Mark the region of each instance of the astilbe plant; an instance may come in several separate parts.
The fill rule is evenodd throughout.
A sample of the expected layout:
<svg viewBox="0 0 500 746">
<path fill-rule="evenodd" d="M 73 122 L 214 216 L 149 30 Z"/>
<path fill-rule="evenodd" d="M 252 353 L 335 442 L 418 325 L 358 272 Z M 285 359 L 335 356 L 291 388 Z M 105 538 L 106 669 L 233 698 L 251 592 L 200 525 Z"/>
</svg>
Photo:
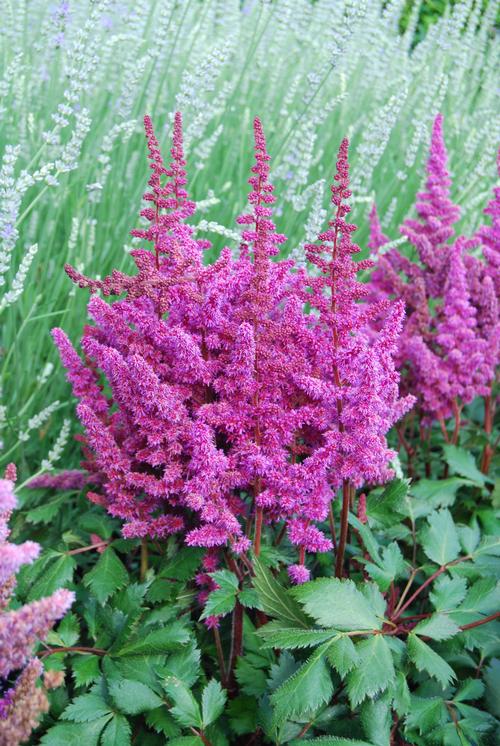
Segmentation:
<svg viewBox="0 0 500 746">
<path fill-rule="evenodd" d="M 381 233 L 375 206 L 371 214 L 371 248 L 378 252 L 377 265 L 371 278 L 376 298 L 395 296 L 404 298 L 407 309 L 407 317 L 399 343 L 398 362 L 404 371 L 403 385 L 416 394 L 424 426 L 438 420 L 447 441 L 457 443 L 462 408 L 480 394 L 486 398 L 486 421 L 493 419 L 491 390 L 498 358 L 499 317 L 498 312 L 498 254 L 500 245 L 498 231 L 498 188 L 485 213 L 494 220 L 491 226 L 483 225 L 473 237 L 456 236 L 453 226 L 460 216 L 460 209 L 452 201 L 450 195 L 451 180 L 447 168 L 447 155 L 443 133 L 443 116 L 438 114 L 434 123 L 427 167 L 426 190 L 418 194 L 416 209 L 419 218 L 406 219 L 400 230 L 417 253 L 411 258 L 397 248 L 390 247 L 384 252 L 383 246 L 390 240 Z M 449 436 L 445 423 L 451 417 L 454 421 L 453 433 Z"/>
<path fill-rule="evenodd" d="M 171 167 L 165 168 L 149 117 L 144 118 L 152 172 L 143 213 L 150 227 L 132 232 L 153 245 L 153 252 L 142 249 L 131 252 L 139 272 L 131 278 L 119 272 L 97 282 L 66 268 L 71 279 L 94 292 L 88 308 L 95 325 L 86 327 L 82 340 L 84 363 L 60 328 L 52 332 L 79 403 L 77 412 L 85 428 L 85 465 L 99 489 L 88 496 L 124 521 L 123 536 L 160 538 L 182 530 L 187 544 L 210 548 L 228 545 L 248 563 L 245 553 L 253 533 L 253 551 L 259 556 L 264 525 L 280 522 L 299 554 L 299 562 L 289 569 L 294 583 L 309 578 L 304 555 L 331 550 L 336 532 L 329 503 L 342 485 L 345 501 L 336 573 L 342 576 L 349 501 L 361 485 L 383 483 L 392 477 L 389 463 L 396 454 L 387 447 L 386 432 L 411 405 L 412 398 L 398 399 L 398 376 L 392 359 L 403 316 L 402 303 L 360 304 L 366 290 L 356 279 L 357 271 L 369 265 L 351 259 L 357 248 L 349 238 L 355 227 L 347 222 L 349 185 L 346 139 L 340 147 L 332 199 L 335 214 L 319 245 L 308 247 L 309 256 L 322 272 L 311 279 L 290 260 L 274 260 L 284 239 L 272 223 L 273 186 L 269 180 L 269 157 L 260 120 L 254 121 L 255 161 L 250 180 L 249 210 L 237 219 L 244 228 L 238 259 L 225 248 L 216 264 L 204 266 L 202 256 L 207 243 L 195 240 L 186 219 L 193 214 L 195 204 L 188 200 L 180 114 L 175 114 Z M 373 342 L 368 323 L 374 315 L 385 317 L 380 332 Z M 109 304 L 94 294 L 125 294 L 125 298 Z M 331 538 L 318 526 L 329 516 Z"/>
<path fill-rule="evenodd" d="M 9 610 L 9 604 L 15 588 L 16 574 L 22 565 L 33 562 L 38 557 L 40 546 L 30 540 L 20 544 L 14 544 L 8 541 L 9 534 L 8 521 L 11 513 L 16 506 L 14 491 L 15 469 L 10 466 L 4 479 L 0 479 L 0 701 L 0 746 L 16 746 L 27 739 L 36 725 L 41 714 L 48 710 L 48 701 L 44 689 L 36 685 L 44 669 L 40 661 L 33 653 L 33 648 L 40 639 L 44 639 L 57 620 L 64 616 L 74 600 L 74 593 L 61 588 L 50 596 Z"/>
</svg>

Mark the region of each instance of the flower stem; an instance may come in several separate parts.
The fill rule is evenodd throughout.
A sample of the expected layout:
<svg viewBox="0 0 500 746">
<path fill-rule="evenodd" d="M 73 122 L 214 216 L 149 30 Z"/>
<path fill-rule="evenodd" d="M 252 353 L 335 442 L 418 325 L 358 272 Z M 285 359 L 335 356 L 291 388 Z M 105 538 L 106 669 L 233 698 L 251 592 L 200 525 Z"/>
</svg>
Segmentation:
<svg viewBox="0 0 500 746">
<path fill-rule="evenodd" d="M 343 570 L 345 550 L 347 541 L 348 529 L 349 506 L 350 500 L 350 485 L 348 480 L 344 480 L 343 485 L 343 497 L 341 517 L 341 530 L 336 562 L 335 574 L 337 578 L 341 578 L 343 574 Z"/>
<path fill-rule="evenodd" d="M 140 569 L 140 577 L 141 581 L 144 581 L 148 570 L 148 552 L 147 539 L 143 538 L 141 541 L 141 546 Z"/>
</svg>

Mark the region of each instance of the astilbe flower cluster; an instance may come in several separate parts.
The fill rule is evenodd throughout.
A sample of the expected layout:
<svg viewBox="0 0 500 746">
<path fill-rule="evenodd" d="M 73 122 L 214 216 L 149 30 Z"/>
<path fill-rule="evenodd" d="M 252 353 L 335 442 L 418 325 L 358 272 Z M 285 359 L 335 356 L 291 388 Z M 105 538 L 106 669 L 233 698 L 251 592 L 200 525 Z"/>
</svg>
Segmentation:
<svg viewBox="0 0 500 746">
<path fill-rule="evenodd" d="M 39 554 L 39 545 L 30 541 L 18 545 L 8 542 L 9 531 L 8 522 L 11 512 L 17 506 L 13 490 L 15 471 L 10 468 L 4 479 L 0 479 L 0 690 L 0 746 L 16 746 L 27 739 L 32 730 L 37 724 L 39 716 L 48 709 L 48 701 L 43 689 L 36 685 L 43 670 L 42 664 L 33 654 L 33 646 L 47 635 L 54 623 L 64 615 L 73 602 L 74 594 L 64 589 L 55 592 L 52 596 L 41 599 L 12 610 L 8 608 L 15 585 L 15 575 L 22 565 L 33 562 Z"/>
<path fill-rule="evenodd" d="M 403 304 L 361 302 L 366 294 L 355 273 L 367 264 L 353 262 L 352 226 L 347 222 L 349 187 L 346 140 L 341 145 L 332 197 L 335 214 L 319 245 L 307 247 L 309 256 L 322 272 L 311 279 L 290 260 L 276 260 L 285 237 L 277 231 L 271 215 L 275 189 L 269 180 L 270 158 L 260 120 L 254 119 L 255 161 L 249 183 L 248 210 L 236 220 L 244 229 L 237 259 L 226 247 L 213 265 L 203 264 L 203 252 L 210 244 L 193 238 L 193 228 L 185 221 L 194 213 L 194 203 L 188 200 L 180 114 L 176 114 L 170 167 L 165 167 L 149 118 L 144 119 L 152 173 L 145 199 L 150 205 L 141 212 L 150 227 L 132 232 L 154 246 L 132 252 L 139 272 L 131 278 L 117 272 L 102 281 L 94 281 L 66 268 L 71 278 L 93 292 L 88 311 L 94 323 L 86 327 L 81 342 L 83 360 L 60 328 L 52 332 L 79 403 L 77 411 L 85 429 L 83 466 L 96 486 L 88 497 L 122 520 L 125 537 L 162 537 L 181 531 L 187 544 L 208 548 L 205 570 L 217 567 L 217 548 L 228 546 L 236 553 L 246 553 L 253 535 L 253 550 L 259 555 L 263 526 L 281 522 L 300 559 L 289 571 L 294 583 L 308 579 L 305 553 L 331 550 L 333 542 L 322 527 L 337 489 L 348 482 L 351 494 L 365 483 L 380 483 L 392 477 L 389 463 L 393 456 L 384 437 L 394 421 L 411 406 L 412 398 L 400 399 L 393 357 L 403 316 Z M 368 322 L 377 315 L 382 330 L 374 339 Z M 202 589 L 212 588 L 210 575 L 203 571 L 197 581 Z M 125 296 L 108 304 L 96 292 Z"/>
<path fill-rule="evenodd" d="M 372 292 L 375 298 L 394 296 L 402 298 L 406 302 L 407 316 L 399 341 L 398 364 L 404 371 L 403 385 L 417 395 L 424 423 L 430 424 L 434 419 L 443 422 L 453 415 L 458 423 L 462 406 L 477 396 L 489 394 L 498 361 L 499 304 L 498 259 L 500 249 L 499 226 L 499 188 L 485 212 L 493 218 L 492 226 L 484 226 L 471 238 L 455 235 L 454 225 L 460 217 L 460 209 L 451 200 L 447 156 L 443 133 L 443 117 L 439 114 L 434 121 L 427 170 L 426 190 L 418 194 L 416 209 L 419 218 L 405 220 L 400 231 L 416 250 L 417 259 L 412 260 L 393 247 L 384 252 L 383 247 L 389 240 L 381 231 L 375 206 L 371 214 L 370 227 L 370 246 L 378 253 L 377 264 L 372 276 Z"/>
</svg>

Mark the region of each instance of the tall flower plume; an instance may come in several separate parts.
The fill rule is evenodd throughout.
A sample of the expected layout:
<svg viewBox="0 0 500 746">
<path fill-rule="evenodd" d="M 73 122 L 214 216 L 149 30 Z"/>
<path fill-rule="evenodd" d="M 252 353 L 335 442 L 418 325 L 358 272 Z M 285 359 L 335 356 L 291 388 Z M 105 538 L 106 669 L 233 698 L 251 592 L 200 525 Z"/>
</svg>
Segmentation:
<svg viewBox="0 0 500 746">
<path fill-rule="evenodd" d="M 33 647 L 40 639 L 44 639 L 56 621 L 62 617 L 72 604 L 74 597 L 72 592 L 62 589 L 50 596 L 9 611 L 8 606 L 15 587 L 15 575 L 22 565 L 33 562 L 39 554 L 39 546 L 33 542 L 27 541 L 20 545 L 11 544 L 8 540 L 9 533 L 8 520 L 16 505 L 13 480 L 0 478 L 0 689 L 0 743 L 6 746 L 14 746 L 26 740 L 37 723 L 40 714 L 48 709 L 48 702 L 43 690 L 37 687 L 37 681 L 43 669 L 41 664 L 33 655 Z M 13 475 L 11 469 L 7 475 Z"/>
</svg>

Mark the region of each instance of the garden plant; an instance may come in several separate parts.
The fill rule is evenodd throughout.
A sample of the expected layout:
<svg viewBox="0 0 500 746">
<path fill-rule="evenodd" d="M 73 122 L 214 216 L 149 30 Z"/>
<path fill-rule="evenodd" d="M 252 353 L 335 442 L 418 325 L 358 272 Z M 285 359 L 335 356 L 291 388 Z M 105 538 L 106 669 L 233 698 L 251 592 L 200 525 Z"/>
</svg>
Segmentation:
<svg viewBox="0 0 500 746">
<path fill-rule="evenodd" d="M 427 3 L 385 2 L 192 2 L 62 2 L 49 8 L 37 2 L 6 4 L 1 116 L 6 140 L 0 176 L 2 373 L 0 515 L 0 746 L 21 744 L 110 746 L 316 744 L 335 746 L 493 746 L 500 738 L 500 545 L 496 405 L 498 394 L 500 255 L 500 157 L 494 80 L 498 51 L 495 4 L 465 1 L 442 7 L 443 16 L 426 29 Z"/>
</svg>

